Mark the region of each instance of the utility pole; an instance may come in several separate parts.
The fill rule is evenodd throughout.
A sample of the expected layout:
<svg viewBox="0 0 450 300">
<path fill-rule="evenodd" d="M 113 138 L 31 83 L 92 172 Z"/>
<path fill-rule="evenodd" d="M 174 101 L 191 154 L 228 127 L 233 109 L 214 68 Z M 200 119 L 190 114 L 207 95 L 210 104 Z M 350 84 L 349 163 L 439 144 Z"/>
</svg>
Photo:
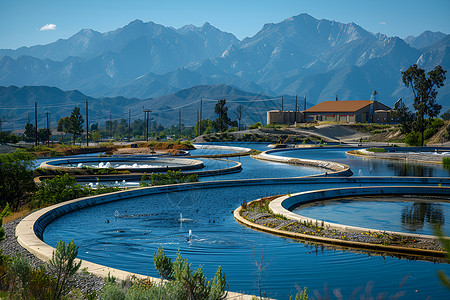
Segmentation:
<svg viewBox="0 0 450 300">
<path fill-rule="evenodd" d="M 89 130 L 88 113 L 88 101 L 86 98 L 86 136 L 87 146 L 89 146 Z"/>
<path fill-rule="evenodd" d="M 307 106 L 306 108 L 306 103 L 307 99 L 306 101 L 307 97 L 307 93 L 305 93 L 304 102 L 304 110 L 306 110 Z"/>
<path fill-rule="evenodd" d="M 296 94 L 295 107 L 295 117 L 294 115 L 295 119 L 294 117 L 295 123 L 297 123 L 297 108 L 298 110 L 297 101 L 297 96 Z"/>
<path fill-rule="evenodd" d="M 144 116 L 144 129 L 143 127 L 144 132 L 143 133 L 144 137 L 144 141 L 148 140 L 147 139 L 146 135 L 147 121 L 147 114 L 143 106 Z"/>
<path fill-rule="evenodd" d="M 110 115 L 110 138 L 112 138 L 112 121 L 111 112 Z"/>
<path fill-rule="evenodd" d="M 47 146 L 49 146 L 49 136 L 50 138 L 49 133 L 49 112 L 46 112 L 47 124 L 47 133 L 46 131 L 47 135 Z"/>
<path fill-rule="evenodd" d="M 181 141 L 181 110 L 179 110 L 179 138 Z"/>
<path fill-rule="evenodd" d="M 284 111 L 284 99 L 282 95 L 281 104 L 281 111 Z"/>
<path fill-rule="evenodd" d="M 37 102 L 35 102 L 35 146 L 39 145 L 38 144 L 37 128 Z"/>
<path fill-rule="evenodd" d="M 196 125 L 199 124 L 199 110 L 197 110 L 197 120 Z M 198 125 L 197 128 L 196 136 L 200 135 L 199 134 L 198 129 Z"/>
<path fill-rule="evenodd" d="M 202 100 L 201 98 L 200 105 L 200 115 L 199 130 L 199 135 L 203 134 L 202 133 Z"/>
<path fill-rule="evenodd" d="M 145 141 L 148 141 L 148 137 L 149 121 L 150 117 L 149 116 L 150 112 L 152 112 L 153 111 L 149 109 L 145 109 L 143 106 L 143 109 L 145 117 Z"/>
<path fill-rule="evenodd" d="M 131 113 L 131 109 L 129 109 L 129 113 L 128 124 L 128 142 L 130 142 L 130 125 Z"/>
</svg>

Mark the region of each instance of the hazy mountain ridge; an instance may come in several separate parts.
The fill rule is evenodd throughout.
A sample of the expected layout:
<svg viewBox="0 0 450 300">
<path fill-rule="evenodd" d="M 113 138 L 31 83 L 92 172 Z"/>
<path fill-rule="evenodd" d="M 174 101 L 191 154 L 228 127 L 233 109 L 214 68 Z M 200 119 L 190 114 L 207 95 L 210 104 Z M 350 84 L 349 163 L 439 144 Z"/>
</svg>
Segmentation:
<svg viewBox="0 0 450 300">
<path fill-rule="evenodd" d="M 410 98 L 410 94 L 401 83 L 401 72 L 414 63 L 427 69 L 439 64 L 448 70 L 450 66 L 448 48 L 450 44 L 449 35 L 426 32 L 417 37 L 406 39 L 410 44 L 399 38 L 369 32 L 354 23 L 346 24 L 334 21 L 316 19 L 306 14 L 301 14 L 277 23 L 266 24 L 255 35 L 240 41 L 231 34 L 223 32 L 207 23 L 200 27 L 189 25 L 176 29 L 148 22 L 136 20 L 121 28 L 105 33 L 99 33 L 92 30 L 82 30 L 67 40 L 59 40 L 52 44 L 12 50 L 0 50 L 0 55 L 6 54 L 11 55 L 0 58 L 0 85 L 48 85 L 67 90 L 76 89 L 96 97 L 121 95 L 140 98 L 157 97 L 196 85 L 209 85 L 228 84 L 247 91 L 274 95 L 307 93 L 312 102 L 320 102 L 339 95 L 340 99 L 367 99 L 374 90 L 378 91 L 382 101 L 390 106 L 399 97 Z M 448 93 L 440 92 L 438 97 L 446 107 L 450 105 Z M 35 52 L 43 58 L 22 55 Z M 49 60 L 42 57 L 54 57 Z"/>
<path fill-rule="evenodd" d="M 53 43 L 28 47 L 21 47 L 15 50 L 7 49 L 0 49 L 0 56 L 9 56 L 15 59 L 21 56 L 31 56 L 42 59 L 50 59 L 56 61 L 63 61 L 71 56 L 81 57 L 87 59 L 91 59 L 102 54 L 104 52 L 111 52 L 118 53 L 122 52 L 124 47 L 138 39 L 142 39 L 160 41 L 170 46 L 165 48 L 165 51 L 178 44 L 189 43 L 193 47 L 194 59 L 201 59 L 202 57 L 219 56 L 231 44 L 240 42 L 233 34 L 220 31 L 208 23 L 199 28 L 191 25 L 190 30 L 175 29 L 150 22 L 145 23 L 140 20 L 134 20 L 127 25 L 110 32 L 100 33 L 91 29 L 83 29 L 67 39 L 60 39 Z"/>
<path fill-rule="evenodd" d="M 420 36 L 409 36 L 404 39 L 406 43 L 407 43 L 412 47 L 418 49 L 420 49 L 428 47 L 437 42 L 438 42 L 447 36 L 447 34 L 437 31 L 439 32 L 432 32 L 428 30 L 418 35 Z"/>
<path fill-rule="evenodd" d="M 110 117 L 114 120 L 123 118 L 127 120 L 130 109 L 132 120 L 144 118 L 143 107 L 153 110 L 151 119 L 166 126 L 169 125 L 178 124 L 179 111 L 182 110 L 182 123 L 188 126 L 193 126 L 196 121 L 197 112 L 200 108 L 200 99 L 203 98 L 203 118 L 215 119 L 214 106 L 218 99 L 226 99 L 230 119 L 236 119 L 234 112 L 239 104 L 244 105 L 243 124 L 249 125 L 259 122 L 265 122 L 266 111 L 281 107 L 281 99 L 271 99 L 267 96 L 257 93 L 249 93 L 232 86 L 220 84 L 222 85 L 201 85 L 182 90 L 156 98 L 143 99 L 119 97 L 105 97 L 97 98 L 88 96 L 76 90 L 66 91 L 53 87 L 41 86 L 24 86 L 20 88 L 16 86 L 0 87 L 0 103 L 3 108 L 14 107 L 21 109 L 7 109 L 0 110 L 0 114 L 5 130 L 10 130 L 12 122 L 15 128 L 23 128 L 29 117 L 34 125 L 34 105 L 37 101 L 38 109 L 38 128 L 46 127 L 45 113 L 50 112 L 50 122 L 54 127 L 59 118 L 69 115 L 75 106 L 79 107 L 85 119 L 85 101 L 88 100 L 89 114 L 89 123 L 98 123 L 102 126 Z M 293 107 L 294 99 L 285 98 L 285 107 Z M 258 100 L 258 106 L 252 100 Z"/>
</svg>

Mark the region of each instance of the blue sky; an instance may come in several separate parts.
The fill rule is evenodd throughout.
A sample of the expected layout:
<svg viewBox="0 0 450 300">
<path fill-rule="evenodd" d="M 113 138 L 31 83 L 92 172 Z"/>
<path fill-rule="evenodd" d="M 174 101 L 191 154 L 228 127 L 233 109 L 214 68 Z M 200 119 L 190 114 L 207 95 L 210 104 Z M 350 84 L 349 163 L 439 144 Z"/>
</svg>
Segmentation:
<svg viewBox="0 0 450 300">
<path fill-rule="evenodd" d="M 223 1 L 209 0 L 99 0 L 44 0 L 40 1 L 30 0 L 0 0 L 0 48 L 15 48 L 53 42 L 60 38 L 67 38 L 84 28 L 93 29 L 100 32 L 110 31 L 124 26 L 133 20 L 139 19 L 177 28 L 187 24 L 202 25 L 207 22 L 220 29 L 234 34 L 240 39 L 255 35 L 265 23 L 276 23 L 300 13 L 307 13 L 317 19 L 327 19 L 346 23 L 353 22 L 374 33 L 380 32 L 390 36 L 398 36 L 403 38 L 409 35 L 417 35 L 427 30 L 450 33 L 450 0 L 328 0 L 256 0 L 227 0 Z"/>
</svg>

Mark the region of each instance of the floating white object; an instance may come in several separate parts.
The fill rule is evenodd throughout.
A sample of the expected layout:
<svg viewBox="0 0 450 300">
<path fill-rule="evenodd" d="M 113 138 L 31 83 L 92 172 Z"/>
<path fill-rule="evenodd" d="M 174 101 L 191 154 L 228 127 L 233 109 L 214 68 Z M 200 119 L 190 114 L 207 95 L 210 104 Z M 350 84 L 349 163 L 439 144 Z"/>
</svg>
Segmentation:
<svg viewBox="0 0 450 300">
<path fill-rule="evenodd" d="M 114 214 L 115 219 L 116 218 L 120 216 L 120 214 L 117 209 Z"/>
</svg>

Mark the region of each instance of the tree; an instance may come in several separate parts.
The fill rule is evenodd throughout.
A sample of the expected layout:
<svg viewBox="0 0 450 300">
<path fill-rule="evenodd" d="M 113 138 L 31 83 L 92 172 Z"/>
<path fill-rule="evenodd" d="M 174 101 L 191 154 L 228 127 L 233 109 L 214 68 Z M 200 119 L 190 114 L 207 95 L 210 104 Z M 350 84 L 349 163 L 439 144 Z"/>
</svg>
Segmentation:
<svg viewBox="0 0 450 300">
<path fill-rule="evenodd" d="M 70 117 L 59 118 L 57 125 L 57 131 L 62 132 L 63 132 L 67 135 L 69 133 L 70 129 L 69 130 L 70 124 L 69 126 L 70 122 L 69 121 Z M 64 136 L 63 134 L 62 141 L 64 144 Z"/>
<path fill-rule="evenodd" d="M 199 136 L 203 134 L 207 134 L 210 133 L 213 125 L 213 122 L 209 119 L 204 119 L 202 120 L 197 122 L 194 129 L 197 136 Z M 200 132 L 200 126 L 201 128 L 203 132 Z"/>
<path fill-rule="evenodd" d="M 13 211 L 16 211 L 20 205 L 28 201 L 30 195 L 36 188 L 33 178 L 33 172 L 31 168 L 35 159 L 34 155 L 28 152 L 21 150 L 16 150 L 14 153 L 0 154 L 0 207 L 5 207 L 9 203 Z"/>
<path fill-rule="evenodd" d="M 418 67 L 415 63 L 406 70 L 407 71 L 402 72 L 402 80 L 406 87 L 411 87 L 414 95 L 414 101 L 413 106 L 416 111 L 415 128 L 422 134 L 422 146 L 424 143 L 424 132 L 428 123 L 427 115 L 430 118 L 437 116 L 442 108 L 436 101 L 437 92 L 436 89 L 442 87 L 446 78 L 445 75 L 446 71 L 441 66 L 437 66 L 426 74 L 424 70 Z"/>
<path fill-rule="evenodd" d="M 43 128 L 39 128 L 38 131 L 38 141 L 43 142 L 43 143 L 47 141 L 47 140 L 52 134 L 51 129 Z"/>
<path fill-rule="evenodd" d="M 90 132 L 89 136 L 91 141 L 96 142 L 97 142 L 101 139 L 101 135 L 98 130 L 92 130 L 94 131 Z"/>
<path fill-rule="evenodd" d="M 75 107 L 71 114 L 70 118 L 69 116 L 68 127 L 69 131 L 67 132 L 73 134 L 73 141 L 75 144 L 75 140 L 82 135 L 83 131 L 83 127 L 82 126 L 84 122 L 84 120 L 82 116 L 78 107 Z"/>
<path fill-rule="evenodd" d="M 449 120 L 450 120 L 450 110 L 449 108 L 446 112 L 441 115 L 441 117 L 444 121 Z"/>
<path fill-rule="evenodd" d="M 413 129 L 413 123 L 415 118 L 415 114 L 413 112 L 409 111 L 409 109 L 403 102 L 401 98 L 395 103 L 393 111 L 393 116 L 400 121 L 402 127 L 401 128 L 402 133 L 406 134 L 411 132 Z"/>
<path fill-rule="evenodd" d="M 25 126 L 25 130 L 23 136 L 25 141 L 34 141 L 35 139 L 35 128 L 33 124 L 29 123 L 28 122 Z"/>
<path fill-rule="evenodd" d="M 213 123 L 216 130 L 217 131 L 222 132 L 226 130 L 231 122 L 231 121 L 228 117 L 227 113 L 228 109 L 226 106 L 226 100 L 224 99 L 220 99 L 222 100 L 218 100 L 218 102 L 215 106 L 215 112 L 218 116 L 218 117 Z"/>
<path fill-rule="evenodd" d="M 2 209 L 0 209 L 0 241 L 4 239 L 5 237 L 5 232 L 3 226 L 2 228 L 3 222 L 3 218 L 9 214 L 9 204 L 7 203 L 5 207 Z"/>
<path fill-rule="evenodd" d="M 238 119 L 238 129 L 240 132 L 241 125 L 240 127 L 243 111 L 244 113 L 244 106 L 240 104 L 236 109 L 237 110 L 233 113 L 235 114 L 237 119 Z"/>
</svg>

